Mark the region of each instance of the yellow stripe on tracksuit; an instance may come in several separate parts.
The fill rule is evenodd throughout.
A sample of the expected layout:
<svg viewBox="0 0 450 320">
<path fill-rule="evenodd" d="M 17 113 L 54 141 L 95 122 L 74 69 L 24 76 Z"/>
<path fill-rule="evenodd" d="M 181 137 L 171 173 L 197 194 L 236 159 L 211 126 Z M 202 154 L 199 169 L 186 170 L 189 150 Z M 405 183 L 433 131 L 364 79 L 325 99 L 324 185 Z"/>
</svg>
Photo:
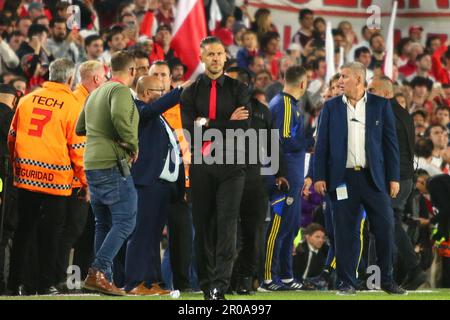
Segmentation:
<svg viewBox="0 0 450 320">
<path fill-rule="evenodd" d="M 275 241 L 279 230 L 281 219 L 280 215 L 275 214 L 270 234 L 267 243 L 266 253 L 265 270 L 265 274 L 264 279 L 267 280 L 272 280 L 271 274 L 272 262 Z"/>
<path fill-rule="evenodd" d="M 365 220 L 366 219 L 362 219 L 360 227 L 360 253 L 356 270 L 356 274 L 358 278 L 358 273 L 359 265 L 361 261 L 363 250 L 363 231 Z"/>
<path fill-rule="evenodd" d="M 360 227 L 360 253 L 356 272 L 358 273 L 359 265 L 361 261 L 362 257 L 363 247 L 364 236 L 363 235 L 363 231 L 365 220 L 366 219 L 362 219 Z M 330 265 L 331 268 L 336 269 L 336 258 L 335 256 Z"/>
<path fill-rule="evenodd" d="M 290 137 L 290 133 L 291 113 L 291 105 L 289 97 L 285 96 L 284 99 L 284 125 L 283 136 L 284 138 L 288 138 Z"/>
</svg>

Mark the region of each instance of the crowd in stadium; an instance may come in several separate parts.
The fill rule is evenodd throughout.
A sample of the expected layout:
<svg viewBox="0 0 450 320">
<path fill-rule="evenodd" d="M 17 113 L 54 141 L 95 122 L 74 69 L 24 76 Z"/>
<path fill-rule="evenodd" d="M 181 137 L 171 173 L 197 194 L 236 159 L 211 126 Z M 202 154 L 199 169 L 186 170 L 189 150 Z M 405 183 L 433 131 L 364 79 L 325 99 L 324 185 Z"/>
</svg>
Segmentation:
<svg viewBox="0 0 450 320">
<path fill-rule="evenodd" d="M 211 181 L 193 176 L 189 169 L 190 148 L 181 134 L 168 131 L 186 128 L 184 107 L 197 98 L 197 92 L 208 94 L 205 81 L 190 82 L 184 75 L 192 72 L 171 45 L 178 0 L 72 0 L 80 9 L 80 26 L 69 19 L 68 1 L 5 1 L 0 14 L 0 103 L 1 157 L 0 294 L 15 295 L 77 293 L 80 287 L 70 285 L 66 278 L 79 271 L 78 279 L 86 280 L 86 288 L 112 295 L 167 295 L 172 290 L 204 293 L 206 299 L 222 299 L 224 294 L 251 294 L 255 291 L 339 290 L 336 280 L 333 229 L 326 217 L 330 210 L 329 202 L 315 185 L 314 174 L 301 171 L 301 207 L 288 205 L 300 219 L 278 229 L 274 213 L 277 209 L 276 199 L 262 191 L 265 182 L 251 175 L 254 168 L 249 166 L 236 226 L 219 238 L 227 242 L 214 248 L 230 258 L 203 252 L 198 239 L 211 242 L 191 211 L 208 211 L 191 202 L 202 193 L 207 197 Z M 357 31 L 349 21 L 342 21 L 332 32 L 336 64 L 358 62 L 366 68 L 365 88 L 368 92 L 385 98 L 407 113 L 396 119 L 396 125 L 405 127 L 403 136 L 397 131 L 400 148 L 400 194 L 404 203 L 392 205 L 395 219 L 393 262 L 394 280 L 408 291 L 423 288 L 450 288 L 450 45 L 438 36 L 427 37 L 421 26 L 411 23 L 407 35 L 395 44 L 393 79 L 384 76 L 386 40 L 381 30 L 364 27 Z M 252 104 L 253 115 L 241 110 L 233 114 L 237 123 L 248 119 L 270 129 L 273 123 L 263 123 L 267 112 L 276 118 L 275 106 L 283 90 L 292 90 L 288 104 L 298 102 L 303 128 L 306 152 L 314 154 L 314 143 L 321 112 L 326 101 L 343 94 L 342 75 L 336 74 L 328 82 L 325 44 L 326 20 L 307 8 L 301 9 L 298 15 L 298 29 L 285 51 L 269 9 L 259 8 L 251 15 L 248 6 L 236 6 L 235 1 L 217 0 L 223 20 L 207 35 L 215 36 L 202 44 L 202 50 L 215 47 L 218 38 L 227 53 L 223 71 L 230 77 L 246 84 L 216 80 L 221 90 L 240 90 L 235 99 Z M 133 162 L 132 175 L 138 192 L 130 193 L 122 205 L 138 213 L 136 223 L 124 223 L 117 232 L 114 252 L 103 256 L 111 227 L 117 222 L 101 216 L 100 202 L 116 201 L 114 193 L 104 191 L 101 200 L 94 181 L 101 183 L 99 160 L 126 171 L 103 149 L 97 154 L 85 147 L 87 131 L 89 148 L 90 131 L 109 132 L 105 114 L 114 103 L 106 94 L 117 97 L 119 102 L 139 110 L 139 141 L 124 125 L 129 119 L 137 129 L 138 123 L 133 112 L 113 111 L 112 123 L 131 135 L 129 141 L 113 143 L 129 153 L 125 158 Z M 176 177 L 146 171 L 144 161 L 162 161 L 152 158 L 164 147 L 157 136 L 160 121 L 167 130 L 169 149 L 180 149 L 184 163 Z M 378 263 L 370 217 L 361 219 L 361 243 L 356 290 L 367 290 L 368 267 Z M 225 263 L 217 265 L 217 279 L 205 280 L 206 260 L 215 258 Z M 276 176 L 277 186 L 296 186 L 283 164 Z M 306 86 L 298 97 L 292 86 L 304 73 Z M 61 130 L 72 130 L 63 138 L 47 136 L 45 130 Z M 234 188 L 224 187 L 222 200 L 231 202 Z M 49 126 L 52 122 L 48 107 L 59 111 L 58 124 Z M 205 0 L 206 26 L 212 1 Z M 218 98 L 227 102 L 228 96 L 218 90 Z M 193 184 L 202 185 L 203 189 L 192 192 Z M 281 148 L 293 147 L 283 139 Z M 278 242 L 284 231 L 288 241 Z M 139 217 L 147 207 L 152 213 Z M 107 225 L 101 240 L 98 232 Z M 290 275 L 283 277 L 286 264 Z M 80 125 L 80 113 L 87 123 Z M 134 210 L 133 197 L 138 199 Z"/>
</svg>

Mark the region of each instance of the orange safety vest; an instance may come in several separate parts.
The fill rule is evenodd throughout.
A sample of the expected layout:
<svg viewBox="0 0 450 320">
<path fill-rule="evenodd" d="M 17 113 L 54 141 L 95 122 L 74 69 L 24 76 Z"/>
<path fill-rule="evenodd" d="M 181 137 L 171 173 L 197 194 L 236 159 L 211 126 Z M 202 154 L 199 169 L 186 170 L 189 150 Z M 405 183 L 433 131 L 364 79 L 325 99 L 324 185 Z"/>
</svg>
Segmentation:
<svg viewBox="0 0 450 320">
<path fill-rule="evenodd" d="M 83 164 L 83 156 L 85 144 L 85 138 L 76 135 L 75 130 L 77 120 L 82 106 L 75 97 L 67 85 L 54 82 L 45 82 L 42 88 L 28 94 L 21 99 L 11 125 L 8 137 L 8 145 L 14 169 L 14 185 L 19 188 L 25 189 L 30 191 L 62 196 L 71 195 L 74 175 L 78 178 L 83 186 L 87 185 Z"/>
<path fill-rule="evenodd" d="M 185 173 L 186 181 L 185 186 L 188 187 L 190 186 L 189 179 L 189 165 L 191 160 L 191 156 L 190 147 L 188 142 L 185 138 L 182 129 L 183 129 L 182 125 L 180 104 L 179 103 L 162 114 L 164 118 L 175 131 L 179 142 L 183 160 L 183 162 L 185 165 Z"/>
<path fill-rule="evenodd" d="M 73 92 L 73 94 L 80 104 L 80 114 L 89 95 L 89 91 L 80 83 L 79 83 L 76 88 Z M 76 176 L 75 176 L 73 181 L 72 188 L 80 188 L 83 186 L 82 185 Z M 86 137 L 81 137 L 84 143 L 86 142 Z"/>
</svg>

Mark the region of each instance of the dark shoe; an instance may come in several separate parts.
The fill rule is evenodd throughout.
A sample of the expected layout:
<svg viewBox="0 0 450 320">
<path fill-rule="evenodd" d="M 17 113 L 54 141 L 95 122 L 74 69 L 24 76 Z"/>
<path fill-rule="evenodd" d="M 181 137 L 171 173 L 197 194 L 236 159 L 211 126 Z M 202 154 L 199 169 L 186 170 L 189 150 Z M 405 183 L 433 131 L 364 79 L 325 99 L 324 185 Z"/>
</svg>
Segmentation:
<svg viewBox="0 0 450 320">
<path fill-rule="evenodd" d="M 211 290 L 206 290 L 204 293 L 204 300 L 212 300 L 211 294 Z"/>
<path fill-rule="evenodd" d="M 83 285 L 85 289 L 102 293 L 109 295 L 114 295 L 121 296 L 126 295 L 125 291 L 118 288 L 106 278 L 104 274 L 101 272 L 92 268 L 89 268 L 88 275 Z"/>
<path fill-rule="evenodd" d="M 250 277 L 245 277 L 240 279 L 237 287 L 236 292 L 239 295 L 250 295 L 254 294 L 253 288 L 252 287 L 253 279 Z"/>
<path fill-rule="evenodd" d="M 427 275 L 426 274 L 423 270 L 419 269 L 418 269 L 407 274 L 406 278 L 405 279 L 401 285 L 402 288 L 413 291 L 418 289 L 421 285 L 425 283 L 427 279 Z"/>
<path fill-rule="evenodd" d="M 14 290 L 13 290 L 12 294 L 16 296 L 22 296 L 35 295 L 36 293 L 37 292 L 32 292 L 24 285 L 20 285 Z"/>
<path fill-rule="evenodd" d="M 356 293 L 356 289 L 352 286 L 341 283 L 341 284 L 338 285 L 337 291 L 337 295 L 348 296 L 357 294 Z"/>
<path fill-rule="evenodd" d="M 51 286 L 47 288 L 45 288 L 38 290 L 38 293 L 41 295 L 56 295 L 61 294 L 55 286 Z"/>
<path fill-rule="evenodd" d="M 382 290 L 387 293 L 393 295 L 407 295 L 408 293 L 407 291 L 400 286 L 399 286 L 394 282 L 386 285 L 381 285 L 381 290 Z"/>
<path fill-rule="evenodd" d="M 286 291 L 303 291 L 304 289 L 304 287 L 302 283 L 295 280 L 293 280 L 285 284 L 283 281 L 283 289 Z"/>
<path fill-rule="evenodd" d="M 210 295 L 211 299 L 209 300 L 226 300 L 224 294 L 221 290 L 217 288 L 213 288 L 212 290 L 211 288 Z"/>
</svg>

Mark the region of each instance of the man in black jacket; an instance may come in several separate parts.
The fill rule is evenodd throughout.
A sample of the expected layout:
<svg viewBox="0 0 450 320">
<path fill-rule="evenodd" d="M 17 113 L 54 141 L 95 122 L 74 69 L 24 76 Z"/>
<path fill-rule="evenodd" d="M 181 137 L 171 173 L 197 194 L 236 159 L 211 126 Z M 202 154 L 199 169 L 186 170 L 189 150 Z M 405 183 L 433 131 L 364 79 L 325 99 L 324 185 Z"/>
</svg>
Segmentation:
<svg viewBox="0 0 450 320">
<path fill-rule="evenodd" d="M 282 153 L 279 147 L 277 155 L 271 154 L 277 151 L 270 148 L 272 143 L 278 143 L 278 141 L 272 141 L 271 130 L 277 130 L 273 121 L 271 113 L 268 107 L 252 97 L 250 101 L 252 111 L 250 130 L 254 130 L 257 135 L 261 132 L 267 132 L 268 141 L 266 146 L 258 136 L 258 149 L 253 148 L 253 152 L 258 151 L 256 163 L 250 163 L 252 149 L 249 141 L 246 141 L 246 160 L 247 168 L 246 168 L 244 189 L 240 207 L 240 229 L 241 233 L 240 250 L 234 268 L 238 278 L 236 289 L 237 294 L 247 295 L 253 293 L 252 282 L 257 270 L 258 257 L 261 253 L 261 249 L 258 245 L 258 239 L 263 235 L 264 223 L 268 208 L 269 197 L 267 187 L 270 183 L 270 176 L 264 177 L 261 173 L 262 163 L 264 162 L 261 156 L 267 146 L 267 157 L 271 157 L 277 156 L 279 160 L 279 168 L 275 177 L 275 183 L 280 189 L 283 184 L 288 189 L 289 186 L 287 181 L 284 177 L 286 170 L 282 161 Z M 234 79 L 236 79 L 248 85 L 251 83 L 251 74 L 246 70 L 239 67 L 232 67 L 227 70 L 226 75 Z M 251 92 L 251 87 L 247 89 Z"/>
<path fill-rule="evenodd" d="M 415 130 L 413 120 L 408 111 L 400 105 L 394 97 L 393 85 L 391 79 L 385 76 L 372 80 L 369 86 L 369 92 L 390 99 L 396 122 L 396 126 L 400 155 L 400 191 L 396 198 L 392 199 L 392 206 L 394 210 L 395 218 L 395 239 L 397 250 L 397 255 L 402 262 L 408 269 L 407 273 L 403 282 L 402 287 L 408 290 L 415 290 L 426 281 L 426 275 L 420 267 L 420 264 L 415 253 L 410 240 L 402 227 L 401 223 L 405 207 L 413 188 L 414 164 L 413 165 L 414 152 Z"/>
<path fill-rule="evenodd" d="M 11 86 L 0 83 L 0 177 L 2 186 L 0 189 L 1 194 L 0 203 L 1 212 L 0 219 L 0 296 L 5 289 L 5 276 L 4 272 L 5 260 L 5 250 L 9 240 L 12 236 L 17 222 L 17 210 L 16 201 L 17 197 L 15 189 L 13 186 L 12 175 L 12 168 L 9 164 L 8 154 L 7 139 L 10 127 L 14 114 L 14 110 L 18 101 L 18 96 L 17 91 Z"/>
</svg>

